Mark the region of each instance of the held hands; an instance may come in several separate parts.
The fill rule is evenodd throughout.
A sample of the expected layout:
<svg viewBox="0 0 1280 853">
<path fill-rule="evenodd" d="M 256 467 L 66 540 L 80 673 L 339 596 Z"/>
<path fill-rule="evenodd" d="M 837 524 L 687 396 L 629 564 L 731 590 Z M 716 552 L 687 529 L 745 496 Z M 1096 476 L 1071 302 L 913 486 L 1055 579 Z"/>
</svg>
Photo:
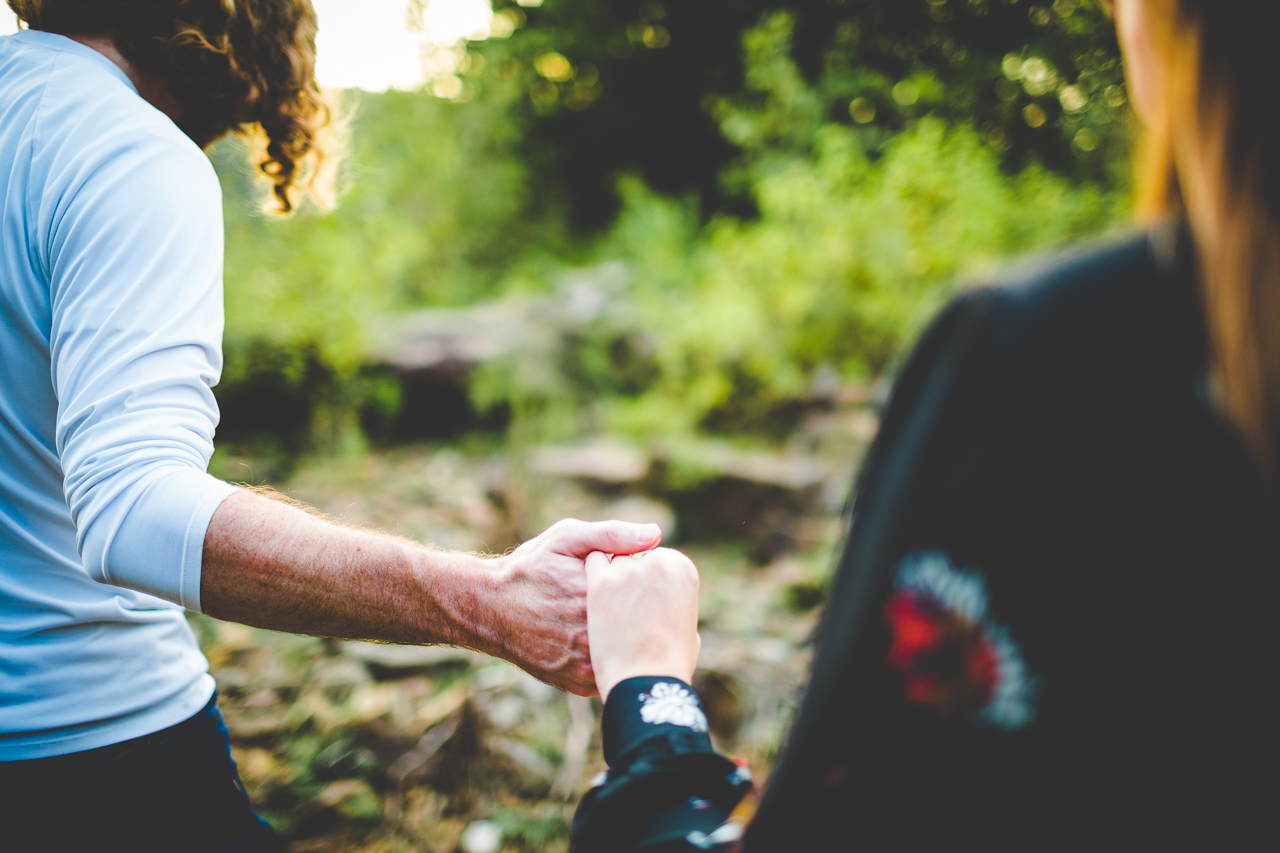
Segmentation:
<svg viewBox="0 0 1280 853">
<path fill-rule="evenodd" d="M 654 548 L 662 538 L 658 525 L 613 521 L 592 523 L 569 519 L 559 522 L 504 557 L 494 559 L 498 572 L 497 593 L 488 606 L 489 640 L 482 649 L 509 660 L 543 681 L 572 693 L 589 696 L 596 692 L 596 678 L 592 671 L 593 653 L 588 646 L 588 580 L 583 561 L 590 555 L 604 559 L 602 551 L 614 554 L 633 554 Z"/>
<path fill-rule="evenodd" d="M 695 670 L 701 643 L 697 630 L 699 577 L 695 566 L 685 555 L 670 549 L 659 549 L 636 556 L 609 556 L 598 551 L 586 557 L 587 625 L 590 641 L 590 656 L 600 696 L 605 700 L 614 686 L 626 678 L 641 676 L 671 676 L 689 682 Z"/>
<path fill-rule="evenodd" d="M 656 548 L 661 538 L 659 527 L 614 521 L 591 523 L 569 519 L 560 522 L 505 556 L 493 560 L 497 573 L 496 595 L 485 606 L 488 641 L 471 644 L 504 658 L 550 684 L 579 695 L 600 694 L 603 699 L 620 680 L 639 675 L 670 676 L 689 682 L 693 675 L 701 643 L 697 630 L 699 577 L 693 562 L 676 550 Z"/>
</svg>

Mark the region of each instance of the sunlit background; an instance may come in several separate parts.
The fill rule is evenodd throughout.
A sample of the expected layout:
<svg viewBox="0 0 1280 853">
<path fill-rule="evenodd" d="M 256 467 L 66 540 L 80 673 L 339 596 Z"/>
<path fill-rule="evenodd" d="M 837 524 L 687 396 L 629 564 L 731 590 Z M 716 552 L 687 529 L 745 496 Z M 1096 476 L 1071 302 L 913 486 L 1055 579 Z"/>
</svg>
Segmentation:
<svg viewBox="0 0 1280 853">
<path fill-rule="evenodd" d="M 314 0 L 320 26 L 317 42 L 318 76 L 323 86 L 360 89 L 372 92 L 421 87 L 432 74 L 432 59 L 436 48 L 450 48 L 466 40 L 483 40 L 495 34 L 494 15 L 488 0 L 425 0 L 416 3 L 405 0 Z M 0 12 L 0 36 L 17 31 L 17 19 L 7 8 Z M 510 35 L 510 25 L 503 19 L 495 29 L 500 36 Z M 520 5 L 541 6 L 541 0 L 528 0 Z"/>
<path fill-rule="evenodd" d="M 390 88 L 409 89 L 421 86 L 427 81 L 436 48 L 450 48 L 466 40 L 484 40 L 492 35 L 494 15 L 488 0 L 433 0 L 421 4 L 395 0 L 314 0 L 319 21 L 317 74 L 323 86 L 358 88 L 373 92 Z"/>
</svg>

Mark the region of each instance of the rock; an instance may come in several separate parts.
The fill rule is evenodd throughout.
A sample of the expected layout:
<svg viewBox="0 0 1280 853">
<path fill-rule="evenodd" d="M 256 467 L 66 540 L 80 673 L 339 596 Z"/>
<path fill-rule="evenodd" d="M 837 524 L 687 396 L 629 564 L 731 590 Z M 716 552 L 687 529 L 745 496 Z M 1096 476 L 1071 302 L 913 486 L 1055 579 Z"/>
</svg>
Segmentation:
<svg viewBox="0 0 1280 853">
<path fill-rule="evenodd" d="M 629 275 L 624 264 L 616 261 L 565 273 L 555 293 L 541 297 L 522 295 L 461 308 L 430 308 L 399 314 L 382 322 L 375 331 L 372 357 L 377 361 L 406 372 L 429 370 L 462 373 L 481 363 L 533 346 L 556 332 L 570 330 L 598 320 L 616 306 Z"/>
<path fill-rule="evenodd" d="M 809 511 L 818 500 L 826 472 L 819 458 L 803 454 L 741 449 L 722 441 L 700 440 L 664 448 L 658 453 L 651 481 L 675 507 L 682 535 L 688 538 L 723 538 L 746 539 L 752 544 L 752 560 L 762 564 L 795 547 L 793 519 Z"/>
<path fill-rule="evenodd" d="M 649 470 L 650 460 L 647 454 L 635 448 L 607 438 L 597 438 L 580 444 L 542 447 L 534 453 L 533 466 L 540 473 L 556 476 L 577 478 L 611 484 L 620 484 L 636 482 L 645 476 Z"/>
<path fill-rule="evenodd" d="M 618 304 L 619 298 L 629 279 L 629 272 L 623 262 L 614 260 L 592 267 L 575 270 L 565 273 L 560 280 L 556 295 L 543 305 L 543 314 L 550 314 L 549 319 L 560 326 L 571 328 L 597 321 Z"/>
<path fill-rule="evenodd" d="M 459 844 L 462 853 L 498 853 L 501 847 L 503 836 L 501 828 L 495 822 L 484 820 L 477 820 L 468 825 L 462 834 Z"/>
<path fill-rule="evenodd" d="M 357 661 L 345 656 L 318 665 L 312 675 L 312 679 L 321 686 L 326 688 L 349 687 L 369 682 L 371 678 L 367 668 Z"/>
<path fill-rule="evenodd" d="M 465 370 L 475 365 L 505 354 L 519 347 L 528 337 L 528 322 L 531 306 L 528 300 L 513 299 L 462 308 L 429 308 L 403 314 L 383 324 L 374 336 L 373 358 L 404 371 L 449 368 Z"/>
<path fill-rule="evenodd" d="M 731 477 L 767 486 L 775 486 L 790 490 L 804 490 L 822 483 L 824 473 L 823 467 L 818 460 L 807 456 L 798 456 L 762 451 L 745 451 L 724 443 L 707 441 L 698 443 L 699 464 L 720 472 L 722 476 Z"/>
</svg>

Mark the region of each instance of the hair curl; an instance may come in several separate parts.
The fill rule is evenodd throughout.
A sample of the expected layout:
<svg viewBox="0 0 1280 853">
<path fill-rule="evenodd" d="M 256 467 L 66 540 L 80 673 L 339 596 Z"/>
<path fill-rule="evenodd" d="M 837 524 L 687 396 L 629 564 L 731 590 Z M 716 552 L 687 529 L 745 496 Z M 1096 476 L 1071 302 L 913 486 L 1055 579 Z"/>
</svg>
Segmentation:
<svg viewBox="0 0 1280 853">
<path fill-rule="evenodd" d="M 179 127 L 203 148 L 230 132 L 252 136 L 259 127 L 265 139 L 265 155 L 257 166 L 272 183 L 277 207 L 284 213 L 293 210 L 293 190 L 310 182 L 324 154 L 317 136 L 331 119 L 314 75 L 317 20 L 310 0 L 8 0 L 9 5 L 30 28 L 67 35 L 105 35 L 112 38 L 120 52 L 141 71 L 161 77 L 184 108 Z"/>
</svg>

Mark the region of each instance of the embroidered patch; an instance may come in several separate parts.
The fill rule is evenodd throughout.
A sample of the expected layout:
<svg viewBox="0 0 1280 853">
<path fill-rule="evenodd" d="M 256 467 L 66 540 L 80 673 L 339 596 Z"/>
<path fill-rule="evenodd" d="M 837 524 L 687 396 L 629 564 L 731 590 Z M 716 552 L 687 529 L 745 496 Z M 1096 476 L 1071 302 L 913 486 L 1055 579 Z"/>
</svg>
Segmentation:
<svg viewBox="0 0 1280 853">
<path fill-rule="evenodd" d="M 642 703 L 640 710 L 641 720 L 652 725 L 669 724 L 689 728 L 697 732 L 707 732 L 707 720 L 694 695 L 686 688 L 678 684 L 660 682 L 653 685 L 647 693 L 641 693 L 638 697 Z"/>
<path fill-rule="evenodd" d="M 945 554 L 934 552 L 911 555 L 903 560 L 896 577 L 894 592 L 883 613 L 893 635 L 886 662 L 902 675 L 907 700 L 932 708 L 944 716 L 967 716 L 975 722 L 1013 730 L 1031 723 L 1035 715 L 1036 685 L 1028 672 L 1019 649 L 1005 629 L 989 619 L 986 586 L 979 572 L 956 569 Z"/>
</svg>

